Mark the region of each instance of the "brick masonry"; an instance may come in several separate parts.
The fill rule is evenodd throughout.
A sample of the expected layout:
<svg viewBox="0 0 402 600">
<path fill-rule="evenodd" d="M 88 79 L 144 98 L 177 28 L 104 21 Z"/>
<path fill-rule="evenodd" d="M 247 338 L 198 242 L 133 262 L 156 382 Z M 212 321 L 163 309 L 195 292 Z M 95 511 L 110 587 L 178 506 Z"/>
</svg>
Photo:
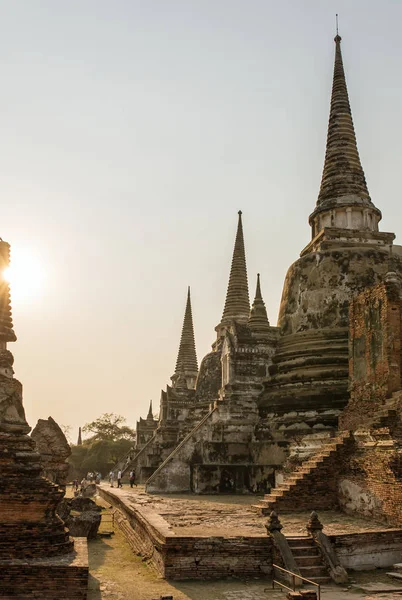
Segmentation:
<svg viewBox="0 0 402 600">
<path fill-rule="evenodd" d="M 401 389 L 401 342 L 402 338 L 401 327 L 401 301 L 399 293 L 399 286 L 389 280 L 387 283 L 376 285 L 357 295 L 350 303 L 349 320 L 349 356 L 350 400 L 339 420 L 340 429 L 353 429 L 369 423 L 373 416 L 384 404 L 386 399 L 394 392 Z"/>
<path fill-rule="evenodd" d="M 281 561 L 275 554 L 271 539 L 266 535 L 230 536 L 181 536 L 175 534 L 173 529 L 162 516 L 147 508 L 129 505 L 111 490 L 99 488 L 100 495 L 115 507 L 116 521 L 134 552 L 144 557 L 164 578 L 172 580 L 199 579 L 219 579 L 232 576 L 244 578 L 257 577 L 271 576 L 273 560 Z M 402 529 L 372 531 L 368 533 L 345 534 L 331 537 L 341 564 L 347 568 L 372 568 L 376 566 L 386 567 L 402 560 Z"/>
<path fill-rule="evenodd" d="M 160 516 L 147 508 L 138 508 L 125 504 L 113 492 L 99 488 L 100 495 L 117 508 L 116 521 L 134 551 L 145 557 L 164 578 L 173 580 L 196 579 L 217 579 L 234 576 L 245 578 L 267 576 L 272 572 L 272 542 L 266 535 L 229 537 L 215 536 L 180 536 L 175 534 L 171 526 Z"/>
<path fill-rule="evenodd" d="M 88 559 L 87 540 L 83 538 L 74 538 L 74 552 L 57 557 L 38 559 L 10 560 L 0 560 L 0 597 L 4 600 L 10 599 L 21 600 L 31 600 L 35 599 L 46 600 L 85 600 L 87 596 L 88 572 Z"/>
</svg>

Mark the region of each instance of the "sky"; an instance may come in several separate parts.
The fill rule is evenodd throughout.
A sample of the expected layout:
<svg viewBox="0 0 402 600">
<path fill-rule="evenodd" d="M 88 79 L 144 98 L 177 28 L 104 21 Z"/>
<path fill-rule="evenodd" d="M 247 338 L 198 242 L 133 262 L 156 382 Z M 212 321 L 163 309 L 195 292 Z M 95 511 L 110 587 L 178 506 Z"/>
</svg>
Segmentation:
<svg viewBox="0 0 402 600">
<path fill-rule="evenodd" d="M 13 317 L 18 341 L 9 346 L 15 357 L 15 375 L 24 385 L 24 405 L 30 425 L 51 415 L 62 426 L 70 426 L 73 442 L 79 427 L 106 412 L 122 414 L 131 426 L 147 412 L 150 398 L 158 408 L 160 393 L 174 372 L 188 284 L 191 288 L 198 361 L 210 350 L 223 309 L 239 208 L 242 212 L 251 298 L 254 294 L 257 272 L 261 273 L 262 290 L 272 326 L 276 324 L 285 272 L 311 238 L 308 217 L 315 207 L 323 164 L 334 55 L 335 13 L 339 13 L 343 56 L 358 145 L 372 200 L 383 211 L 382 231 L 394 231 L 400 244 L 402 229 L 402 209 L 400 181 L 402 138 L 401 108 L 402 104 L 402 2 L 398 0 L 164 0 L 0 0 L 0 192 L 2 200 L 1 237 L 9 242 L 21 275 L 12 288 Z"/>
</svg>

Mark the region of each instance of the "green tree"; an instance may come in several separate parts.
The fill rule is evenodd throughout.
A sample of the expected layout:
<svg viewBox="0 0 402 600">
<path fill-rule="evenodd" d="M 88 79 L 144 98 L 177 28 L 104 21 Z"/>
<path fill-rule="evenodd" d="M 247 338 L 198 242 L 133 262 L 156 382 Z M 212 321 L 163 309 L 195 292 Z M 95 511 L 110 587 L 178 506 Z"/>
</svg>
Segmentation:
<svg viewBox="0 0 402 600">
<path fill-rule="evenodd" d="M 117 441 L 122 439 L 134 441 L 136 437 L 135 431 L 129 427 L 125 425 L 126 420 L 123 416 L 112 413 L 104 413 L 101 417 L 91 422 L 84 425 L 83 430 L 84 433 L 93 433 L 92 439 L 113 441 Z"/>
<path fill-rule="evenodd" d="M 91 437 L 84 439 L 81 446 L 72 446 L 72 453 L 69 460 L 71 466 L 70 477 L 80 479 L 87 473 L 91 471 L 99 472 L 105 477 L 114 466 L 119 458 L 123 455 L 128 453 L 134 445 L 136 437 L 135 431 L 129 427 L 125 425 L 125 418 L 120 415 L 116 415 L 112 413 L 106 413 L 92 422 L 87 424 L 83 428 L 83 432 L 88 433 L 93 433 Z"/>
</svg>

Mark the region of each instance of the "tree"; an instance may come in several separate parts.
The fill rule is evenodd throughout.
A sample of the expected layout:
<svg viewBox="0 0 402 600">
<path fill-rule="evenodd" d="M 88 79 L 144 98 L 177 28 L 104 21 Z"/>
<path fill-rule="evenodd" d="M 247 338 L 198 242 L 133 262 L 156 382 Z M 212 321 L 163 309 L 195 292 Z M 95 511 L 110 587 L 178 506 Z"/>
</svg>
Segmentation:
<svg viewBox="0 0 402 600">
<path fill-rule="evenodd" d="M 69 460 L 71 467 L 70 478 L 77 478 L 81 479 L 85 474 L 91 471 L 100 472 L 104 477 L 113 468 L 117 461 L 122 455 L 127 454 L 134 445 L 136 437 L 135 431 L 124 424 L 126 419 L 120 415 L 116 415 L 112 413 L 106 413 L 83 427 L 83 432 L 93 434 L 90 438 L 84 439 L 81 446 L 73 446 L 71 455 Z"/>
<path fill-rule="evenodd" d="M 82 432 L 87 433 L 89 432 L 94 434 L 91 439 L 115 441 L 123 439 L 134 441 L 136 437 L 136 434 L 134 430 L 123 424 L 127 421 L 123 416 L 110 413 L 104 413 L 102 416 L 90 423 L 85 424 Z"/>
</svg>

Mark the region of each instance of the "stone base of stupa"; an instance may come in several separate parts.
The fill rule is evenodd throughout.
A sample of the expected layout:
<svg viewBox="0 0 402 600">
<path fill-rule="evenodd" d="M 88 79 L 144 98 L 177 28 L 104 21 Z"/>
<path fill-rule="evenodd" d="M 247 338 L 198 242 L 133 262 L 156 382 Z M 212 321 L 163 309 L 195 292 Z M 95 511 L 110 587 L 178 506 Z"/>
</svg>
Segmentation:
<svg viewBox="0 0 402 600">
<path fill-rule="evenodd" d="M 88 573 L 88 554 L 86 538 L 74 538 L 74 551 L 60 556 L 44 558 L 0 560 L 0 599 L 5 600 L 57 600 L 83 600 L 87 599 Z"/>
</svg>

